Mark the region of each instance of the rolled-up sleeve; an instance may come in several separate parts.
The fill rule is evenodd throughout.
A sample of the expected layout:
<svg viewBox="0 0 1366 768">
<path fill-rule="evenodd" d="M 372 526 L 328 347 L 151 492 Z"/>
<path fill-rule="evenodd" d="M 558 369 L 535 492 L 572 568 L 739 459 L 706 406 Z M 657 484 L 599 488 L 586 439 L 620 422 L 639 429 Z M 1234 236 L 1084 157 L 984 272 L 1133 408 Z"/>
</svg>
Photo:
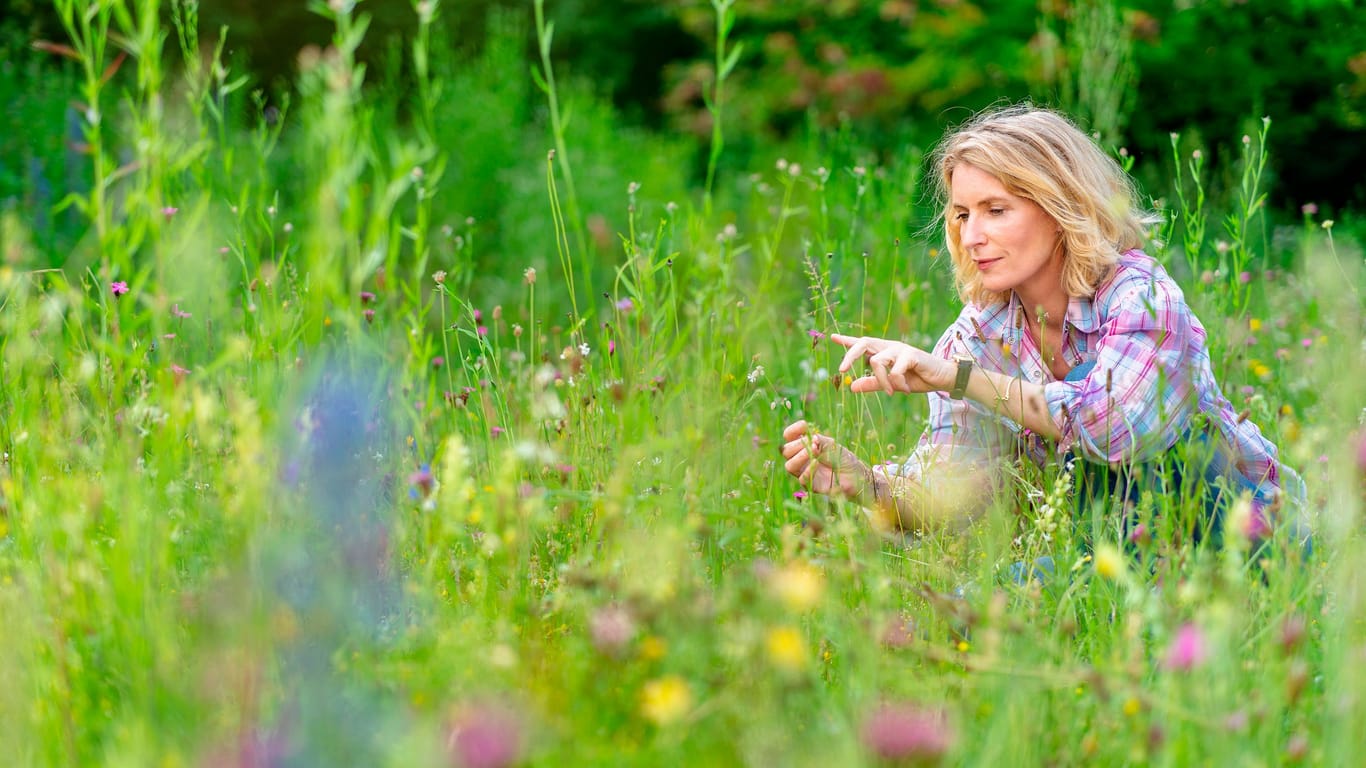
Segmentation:
<svg viewBox="0 0 1366 768">
<path fill-rule="evenodd" d="M 1094 366 L 1082 380 L 1047 383 L 1044 389 L 1049 412 L 1061 434 L 1059 449 L 1073 451 L 1088 460 L 1114 464 L 1149 461 L 1169 449 L 1188 429 L 1197 407 L 1197 391 L 1188 357 L 1193 335 L 1202 335 L 1177 287 L 1168 281 L 1137 281 L 1120 289 L 1109 303 L 1114 308 L 1102 325 Z"/>
<path fill-rule="evenodd" d="M 953 400 L 944 392 L 928 392 L 929 415 L 928 424 L 911 456 L 901 465 L 900 474 L 909 478 L 923 479 L 932 475 L 946 462 L 952 466 L 990 468 L 1004 453 L 1006 441 L 1013 437 L 1000 420 L 982 405 L 970 399 Z M 951 359 L 956 354 L 968 354 L 982 362 L 980 342 L 973 337 L 972 319 L 976 313 L 971 307 L 964 309 L 955 323 L 948 328 L 935 345 L 932 354 L 943 359 Z"/>
</svg>

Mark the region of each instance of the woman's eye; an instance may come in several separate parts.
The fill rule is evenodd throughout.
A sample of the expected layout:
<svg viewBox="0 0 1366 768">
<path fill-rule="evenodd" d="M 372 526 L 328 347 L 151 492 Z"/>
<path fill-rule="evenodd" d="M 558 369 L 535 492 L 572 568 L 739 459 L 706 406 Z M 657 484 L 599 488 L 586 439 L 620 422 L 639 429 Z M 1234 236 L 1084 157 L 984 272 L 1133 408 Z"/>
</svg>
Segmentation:
<svg viewBox="0 0 1366 768">
<path fill-rule="evenodd" d="M 954 219 L 961 222 L 966 220 L 969 214 L 966 213 L 958 213 L 954 215 Z"/>
<path fill-rule="evenodd" d="M 1004 213 L 1006 209 L 1000 208 L 992 208 L 989 212 L 993 215 L 1000 215 Z"/>
</svg>

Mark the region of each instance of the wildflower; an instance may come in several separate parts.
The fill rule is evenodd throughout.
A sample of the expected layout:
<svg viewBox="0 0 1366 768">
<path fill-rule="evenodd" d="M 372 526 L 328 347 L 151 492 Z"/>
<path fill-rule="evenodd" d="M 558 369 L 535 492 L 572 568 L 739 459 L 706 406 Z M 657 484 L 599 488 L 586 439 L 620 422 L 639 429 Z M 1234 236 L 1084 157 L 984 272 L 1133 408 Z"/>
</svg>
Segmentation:
<svg viewBox="0 0 1366 768">
<path fill-rule="evenodd" d="M 1263 325 L 1262 321 L 1257 318 L 1250 318 L 1248 322 L 1250 331 L 1254 333 L 1260 331 Z"/>
<path fill-rule="evenodd" d="M 127 283 L 123 281 L 116 281 L 110 284 L 110 289 L 113 295 L 117 297 L 129 293 L 129 287 Z"/>
<path fill-rule="evenodd" d="M 760 365 L 757 366 L 747 374 L 747 380 L 751 383 L 756 383 L 764 374 L 764 368 Z"/>
<path fill-rule="evenodd" d="M 590 346 L 586 343 L 581 343 L 578 348 L 581 355 L 586 357 L 590 354 L 591 350 Z"/>
<path fill-rule="evenodd" d="M 639 649 L 639 654 L 640 658 L 646 661 L 656 661 L 664 657 L 667 652 L 667 645 L 664 640 L 653 634 L 642 639 Z"/>
<path fill-rule="evenodd" d="M 794 492 L 793 496 L 797 501 L 801 501 L 805 500 L 808 496 L 807 492 L 803 490 L 798 490 Z"/>
<path fill-rule="evenodd" d="M 883 704 L 866 718 L 860 733 L 863 744 L 876 758 L 884 761 L 911 764 L 933 764 L 939 762 L 950 750 L 956 738 L 954 731 L 943 714 L 911 704 Z"/>
<path fill-rule="evenodd" d="M 1306 621 L 1301 615 L 1292 613 L 1286 616 L 1281 624 L 1278 637 L 1278 643 L 1283 653 L 1288 656 L 1296 651 L 1302 643 L 1307 633 Z"/>
<path fill-rule="evenodd" d="M 493 438 L 496 438 L 502 435 L 506 430 L 500 426 L 491 426 L 490 433 Z"/>
<path fill-rule="evenodd" d="M 819 330 L 813 329 L 808 331 L 808 335 L 811 337 L 813 349 L 826 336 Z"/>
<path fill-rule="evenodd" d="M 636 626 L 631 613 L 623 607 L 613 605 L 598 609 L 591 617 L 589 623 L 590 635 L 595 648 L 602 653 L 613 656 L 619 655 L 635 636 Z"/>
<path fill-rule="evenodd" d="M 372 309 L 365 309 L 362 314 L 367 323 L 372 323 L 374 319 L 375 315 L 375 311 Z"/>
<path fill-rule="evenodd" d="M 422 498 L 428 497 L 432 492 L 435 486 L 435 481 L 430 469 L 430 464 L 424 464 L 419 469 L 409 475 L 408 481 L 415 491 Z"/>
<path fill-rule="evenodd" d="M 613 356 L 615 352 L 615 340 L 609 340 L 608 345 L 608 352 L 609 356 Z"/>
<path fill-rule="evenodd" d="M 822 596 L 824 588 L 824 576 L 821 571 L 809 563 L 802 561 L 793 561 L 774 572 L 770 578 L 770 586 L 774 594 L 787 609 L 795 613 L 804 613 L 816 607 Z"/>
<path fill-rule="evenodd" d="M 528 285 L 534 285 L 536 281 L 536 269 L 529 267 L 524 270 L 524 283 Z"/>
<path fill-rule="evenodd" d="M 440 369 L 444 364 L 444 358 L 440 356 L 432 357 L 431 366 L 435 369 Z"/>
<path fill-rule="evenodd" d="M 1145 523 L 1139 523 L 1130 530 L 1128 537 L 1128 542 L 1142 546 L 1146 546 L 1151 540 L 1150 532 Z"/>
<path fill-rule="evenodd" d="M 190 372 L 190 370 L 176 364 L 172 364 L 170 370 L 172 371 L 175 381 L 177 384 L 181 383 Z"/>
<path fill-rule="evenodd" d="M 807 661 L 807 654 L 804 639 L 798 630 L 790 626 L 782 626 L 771 629 L 766 635 L 765 646 L 769 660 L 778 669 L 789 674 L 794 674 L 805 668 Z"/>
<path fill-rule="evenodd" d="M 445 282 L 447 275 L 446 271 L 442 270 L 438 270 L 432 274 L 432 279 L 436 284 L 441 285 Z"/>
<path fill-rule="evenodd" d="M 634 309 L 634 305 L 632 299 L 628 297 L 615 301 L 615 308 L 619 311 L 624 313 L 632 311 Z"/>
<path fill-rule="evenodd" d="M 1126 565 L 1122 553 L 1115 547 L 1107 543 L 1097 547 L 1094 560 L 1095 573 L 1105 579 L 1113 581 L 1122 579 L 1126 572 Z"/>
<path fill-rule="evenodd" d="M 359 296 L 362 304 L 374 303 L 376 296 L 373 292 L 366 291 L 362 291 Z"/>
<path fill-rule="evenodd" d="M 1169 669 L 1188 671 L 1200 666 L 1206 661 L 1208 654 L 1206 638 L 1202 630 L 1194 623 L 1186 623 L 1180 627 L 1167 649 L 1164 663 Z"/>
<path fill-rule="evenodd" d="M 455 716 L 448 727 L 446 749 L 457 765 L 467 768 L 503 768 L 520 763 L 523 750 L 519 719 L 511 712 L 500 706 L 482 705 L 467 708 Z"/>
<path fill-rule="evenodd" d="M 1252 276 L 1250 272 L 1246 271 L 1239 272 L 1238 278 L 1240 283 L 1247 284 L 1251 282 Z"/>
<path fill-rule="evenodd" d="M 1334 224 L 1334 220 L 1330 219 L 1325 219 L 1321 224 L 1322 229 L 1327 230 L 1331 230 Z"/>
<path fill-rule="evenodd" d="M 685 716 L 692 708 L 692 695 L 689 685 L 681 676 L 670 675 L 647 682 L 642 688 L 640 694 L 640 708 L 644 717 L 657 725 L 666 725 L 676 722 Z"/>
<path fill-rule="evenodd" d="M 183 311 L 179 307 L 178 303 L 173 305 L 171 312 L 172 316 L 179 319 L 187 319 L 191 317 L 191 313 Z"/>
<path fill-rule="evenodd" d="M 162 208 L 161 212 L 165 218 L 168 222 L 178 212 L 178 208 L 170 206 L 167 206 Z"/>
<path fill-rule="evenodd" d="M 1366 474 L 1366 430 L 1361 430 L 1357 436 L 1357 463 L 1359 471 Z"/>
<path fill-rule="evenodd" d="M 481 337 L 487 336 L 488 332 L 488 327 L 484 325 L 479 325 L 476 329 L 477 335 Z"/>
<path fill-rule="evenodd" d="M 888 621 L 881 634 L 880 641 L 882 645 L 893 649 L 908 647 L 914 639 L 914 624 L 912 620 L 904 616 L 897 616 Z"/>
</svg>

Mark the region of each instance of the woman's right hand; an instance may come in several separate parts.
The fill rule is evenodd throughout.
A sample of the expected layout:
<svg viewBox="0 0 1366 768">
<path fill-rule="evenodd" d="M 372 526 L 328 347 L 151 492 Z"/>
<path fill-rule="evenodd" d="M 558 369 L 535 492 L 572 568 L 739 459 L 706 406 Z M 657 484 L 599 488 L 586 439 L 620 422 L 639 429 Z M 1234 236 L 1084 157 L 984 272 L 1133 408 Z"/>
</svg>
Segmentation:
<svg viewBox="0 0 1366 768">
<path fill-rule="evenodd" d="M 838 494 L 856 500 L 872 494 L 873 475 L 869 467 L 848 450 L 829 437 L 812 429 L 804 419 L 785 427 L 783 432 L 784 444 L 782 448 L 786 471 L 798 479 L 799 484 L 815 493 L 830 495 Z"/>
</svg>

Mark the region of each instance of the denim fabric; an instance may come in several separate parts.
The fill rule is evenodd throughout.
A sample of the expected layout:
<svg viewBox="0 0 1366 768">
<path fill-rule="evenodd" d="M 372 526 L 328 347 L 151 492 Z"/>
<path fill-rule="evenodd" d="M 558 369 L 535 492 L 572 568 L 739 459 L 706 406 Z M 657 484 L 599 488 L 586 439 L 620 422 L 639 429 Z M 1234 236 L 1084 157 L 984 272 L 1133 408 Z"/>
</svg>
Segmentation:
<svg viewBox="0 0 1366 768">
<path fill-rule="evenodd" d="M 1146 491 L 1160 497 L 1182 494 L 1198 495 L 1202 509 L 1200 520 L 1191 533 L 1193 544 L 1208 538 L 1216 547 L 1221 544 L 1225 516 L 1233 501 L 1246 493 L 1264 504 L 1272 502 L 1268 494 L 1244 477 L 1233 465 L 1224 449 L 1204 431 L 1183 438 L 1159 461 L 1128 467 L 1118 467 L 1083 461 L 1070 453 L 1063 458 L 1074 466 L 1078 513 L 1085 513 L 1096 502 L 1123 509 L 1121 533 L 1132 556 L 1138 553 L 1128 541 L 1133 527 L 1139 522 L 1132 512 Z M 1016 585 L 1031 581 L 1046 582 L 1056 573 L 1052 558 L 1042 557 L 1029 566 L 1020 561 L 1012 564 L 1008 576 Z M 1312 555 L 1312 539 L 1297 526 L 1291 534 L 1299 540 L 1304 558 Z M 1074 366 L 1064 380 L 1083 380 L 1094 365 L 1092 361 Z M 1201 469 L 1198 473 L 1189 472 L 1193 464 Z M 1085 515 L 1079 514 L 1074 519 L 1075 526 Z"/>
</svg>

